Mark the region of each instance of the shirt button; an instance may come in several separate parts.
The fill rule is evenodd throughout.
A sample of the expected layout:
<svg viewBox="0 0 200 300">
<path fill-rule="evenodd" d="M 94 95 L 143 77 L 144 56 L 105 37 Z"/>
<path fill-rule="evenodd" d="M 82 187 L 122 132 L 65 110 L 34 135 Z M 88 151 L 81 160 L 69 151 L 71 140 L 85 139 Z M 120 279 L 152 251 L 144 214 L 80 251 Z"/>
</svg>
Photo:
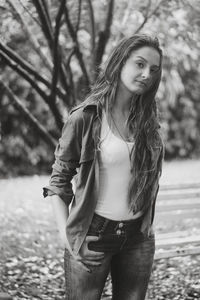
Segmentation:
<svg viewBox="0 0 200 300">
<path fill-rule="evenodd" d="M 121 230 L 117 230 L 116 233 L 117 235 L 121 235 Z"/>
<path fill-rule="evenodd" d="M 118 227 L 121 228 L 125 225 L 121 222 L 122 223 L 119 223 Z"/>
</svg>

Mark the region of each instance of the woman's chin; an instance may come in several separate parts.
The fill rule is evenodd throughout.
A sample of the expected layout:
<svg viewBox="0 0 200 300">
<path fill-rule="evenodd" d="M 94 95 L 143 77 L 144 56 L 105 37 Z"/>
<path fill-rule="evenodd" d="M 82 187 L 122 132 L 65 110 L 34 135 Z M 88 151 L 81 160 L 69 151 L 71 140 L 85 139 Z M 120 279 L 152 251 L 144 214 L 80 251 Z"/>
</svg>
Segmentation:
<svg viewBox="0 0 200 300">
<path fill-rule="evenodd" d="M 142 88 L 144 89 L 140 88 L 142 89 L 133 89 L 132 92 L 133 94 L 140 95 L 144 94 L 146 91 L 146 89 Z"/>
</svg>

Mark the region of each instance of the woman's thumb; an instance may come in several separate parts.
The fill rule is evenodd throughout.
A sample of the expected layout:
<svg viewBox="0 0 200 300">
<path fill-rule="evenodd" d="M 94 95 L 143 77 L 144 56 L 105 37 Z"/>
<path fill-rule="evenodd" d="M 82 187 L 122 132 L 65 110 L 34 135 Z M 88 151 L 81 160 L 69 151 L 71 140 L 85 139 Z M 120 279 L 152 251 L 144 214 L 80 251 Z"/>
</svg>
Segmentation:
<svg viewBox="0 0 200 300">
<path fill-rule="evenodd" d="M 99 240 L 100 237 L 96 236 L 87 236 L 86 238 L 86 242 L 95 241 Z"/>
</svg>

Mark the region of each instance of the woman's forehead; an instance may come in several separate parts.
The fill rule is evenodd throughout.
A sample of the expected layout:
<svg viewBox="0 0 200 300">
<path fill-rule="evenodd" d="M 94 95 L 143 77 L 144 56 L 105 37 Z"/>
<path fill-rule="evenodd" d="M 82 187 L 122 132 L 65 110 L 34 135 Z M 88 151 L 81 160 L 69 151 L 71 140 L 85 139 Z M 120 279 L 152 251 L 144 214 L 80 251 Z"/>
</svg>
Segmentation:
<svg viewBox="0 0 200 300">
<path fill-rule="evenodd" d="M 141 59 L 148 62 L 148 63 L 152 65 L 159 66 L 160 64 L 160 55 L 158 51 L 152 47 L 146 46 L 145 46 L 135 50 L 134 49 L 130 56 L 130 58 L 139 59 Z"/>
</svg>

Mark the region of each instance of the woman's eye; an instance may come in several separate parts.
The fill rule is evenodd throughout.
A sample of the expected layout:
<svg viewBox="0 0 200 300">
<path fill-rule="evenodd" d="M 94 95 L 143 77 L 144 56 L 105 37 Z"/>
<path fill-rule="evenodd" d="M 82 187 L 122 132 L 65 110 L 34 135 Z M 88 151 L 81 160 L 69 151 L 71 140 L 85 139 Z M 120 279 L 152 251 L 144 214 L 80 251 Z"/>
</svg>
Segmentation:
<svg viewBox="0 0 200 300">
<path fill-rule="evenodd" d="M 143 68 L 144 66 L 145 65 L 141 62 L 138 62 L 137 65 L 139 68 Z"/>
</svg>

